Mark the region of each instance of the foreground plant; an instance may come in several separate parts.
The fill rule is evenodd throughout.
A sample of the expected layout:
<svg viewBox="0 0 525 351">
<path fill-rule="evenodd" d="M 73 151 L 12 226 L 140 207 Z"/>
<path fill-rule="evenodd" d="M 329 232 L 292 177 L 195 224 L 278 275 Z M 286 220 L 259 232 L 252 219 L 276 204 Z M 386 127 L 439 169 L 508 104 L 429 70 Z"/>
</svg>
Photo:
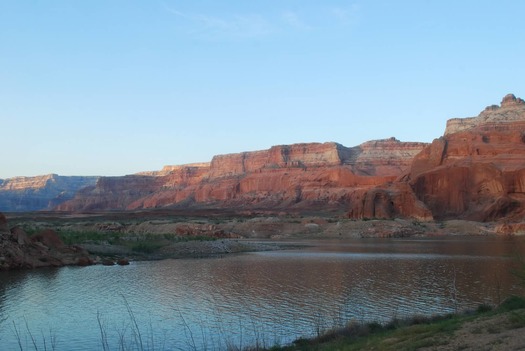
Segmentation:
<svg viewBox="0 0 525 351">
<path fill-rule="evenodd" d="M 320 336 L 310 339 L 298 339 L 291 346 L 269 348 L 273 351 L 320 351 L 337 350 L 346 351 L 369 350 L 416 350 L 426 347 L 435 347 L 448 344 L 456 331 L 466 324 L 487 318 L 496 317 L 507 313 L 508 325 L 498 326 L 504 330 L 509 328 L 513 329 L 525 327 L 525 297 L 512 296 L 504 301 L 501 305 L 494 309 L 487 305 L 480 305 L 476 311 L 470 311 L 460 314 L 454 314 L 432 317 L 425 317 L 417 316 L 406 319 L 395 319 L 386 324 L 381 324 L 376 322 L 368 323 L 351 322 L 345 327 L 327 331 Z"/>
</svg>

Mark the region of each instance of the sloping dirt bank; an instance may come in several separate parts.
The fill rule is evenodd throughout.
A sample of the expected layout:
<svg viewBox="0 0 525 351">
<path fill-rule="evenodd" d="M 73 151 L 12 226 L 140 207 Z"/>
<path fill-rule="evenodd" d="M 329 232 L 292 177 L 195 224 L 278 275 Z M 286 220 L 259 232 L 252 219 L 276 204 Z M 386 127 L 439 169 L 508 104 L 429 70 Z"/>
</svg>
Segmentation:
<svg viewBox="0 0 525 351">
<path fill-rule="evenodd" d="M 389 351 L 409 350 L 442 351 L 462 350 L 483 351 L 502 350 L 525 350 L 525 298 L 513 296 L 508 298 L 494 310 L 485 305 L 480 307 L 475 311 L 469 311 L 464 313 L 426 318 L 417 316 L 401 320 L 393 320 L 385 325 L 374 323 L 365 324 L 353 322 L 344 327 L 328 331 L 315 338 L 297 340 L 291 345 L 271 349 L 275 351 L 327 351 L 332 350 L 351 351 L 355 350 L 364 351 L 378 350 Z"/>
<path fill-rule="evenodd" d="M 450 351 L 455 350 L 483 351 L 498 350 L 525 350 L 525 309 L 503 313 L 499 315 L 481 317 L 470 322 L 466 322 L 456 331 L 450 336 L 443 339 L 443 345 L 437 345 L 430 347 L 421 348 L 420 350 Z"/>
</svg>

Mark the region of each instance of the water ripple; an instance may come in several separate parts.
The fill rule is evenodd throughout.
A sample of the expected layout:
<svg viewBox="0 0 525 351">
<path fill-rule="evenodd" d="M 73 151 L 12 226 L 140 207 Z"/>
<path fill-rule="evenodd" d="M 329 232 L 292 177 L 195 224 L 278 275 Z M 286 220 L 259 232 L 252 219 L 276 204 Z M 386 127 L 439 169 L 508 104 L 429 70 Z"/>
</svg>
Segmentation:
<svg viewBox="0 0 525 351">
<path fill-rule="evenodd" d="M 45 335 L 48 342 L 53 335 L 57 338 L 57 350 L 75 350 L 100 349 L 102 344 L 101 326 L 112 349 L 118 349 L 124 341 L 132 349 L 138 332 L 150 348 L 181 349 L 226 349 L 232 345 L 266 345 L 289 342 L 300 336 L 314 335 L 323 329 L 344 324 L 350 320 L 386 322 L 392 318 L 418 314 L 427 315 L 454 311 L 458 306 L 469 307 L 515 290 L 513 278 L 508 272 L 510 260 L 498 257 L 494 252 L 511 252 L 513 246 L 500 242 L 478 240 L 466 251 L 468 244 L 460 241 L 364 241 L 321 242 L 318 247 L 308 247 L 298 251 L 281 251 L 241 255 L 217 259 L 134 262 L 128 266 L 113 266 L 71 267 L 20 272 L 0 272 L 0 339 L 5 349 L 18 349 L 18 340 L 13 329 L 17 328 L 28 349 L 32 348 L 28 334 Z M 134 321 L 140 327 L 136 331 Z"/>
</svg>

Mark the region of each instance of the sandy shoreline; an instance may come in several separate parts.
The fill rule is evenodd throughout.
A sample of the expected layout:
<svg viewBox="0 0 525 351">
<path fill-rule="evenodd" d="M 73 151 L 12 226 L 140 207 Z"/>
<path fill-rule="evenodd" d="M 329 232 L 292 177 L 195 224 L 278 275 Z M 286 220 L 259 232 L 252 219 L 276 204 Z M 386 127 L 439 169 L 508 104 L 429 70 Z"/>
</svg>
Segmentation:
<svg viewBox="0 0 525 351">
<path fill-rule="evenodd" d="M 66 244 L 79 246 L 88 251 L 96 264 L 108 260 L 155 260 L 169 258 L 196 258 L 221 256 L 246 252 L 277 250 L 290 247 L 286 240 L 308 239 L 408 238 L 440 237 L 453 236 L 481 236 L 524 235 L 525 227 L 518 223 L 513 224 L 476 222 L 461 220 L 433 221 L 426 222 L 406 219 L 382 220 L 377 219 L 363 220 L 354 220 L 346 218 L 340 214 L 299 215 L 261 214 L 206 213 L 130 212 L 79 214 L 51 213 L 37 213 L 9 214 L 10 225 L 20 227 L 29 233 L 37 233 L 43 230 L 55 230 Z"/>
</svg>

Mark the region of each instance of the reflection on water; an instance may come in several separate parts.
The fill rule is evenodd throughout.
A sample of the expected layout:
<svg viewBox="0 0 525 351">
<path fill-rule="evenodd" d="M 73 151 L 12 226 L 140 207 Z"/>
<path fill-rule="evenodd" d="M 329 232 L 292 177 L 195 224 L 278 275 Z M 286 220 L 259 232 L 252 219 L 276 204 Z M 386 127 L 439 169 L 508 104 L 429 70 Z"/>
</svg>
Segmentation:
<svg viewBox="0 0 525 351">
<path fill-rule="evenodd" d="M 507 240 L 491 238 L 459 238 L 432 240 L 404 240 L 384 239 L 307 242 L 312 245 L 299 250 L 264 252 L 213 259 L 137 262 L 127 266 L 71 267 L 20 272 L 0 273 L 0 340 L 6 349 L 18 349 L 19 340 L 26 349 L 34 349 L 30 335 L 42 344 L 56 338 L 56 350 L 75 350 L 102 349 L 106 339 L 110 349 L 143 344 L 144 349 L 225 349 L 228 345 L 245 346 L 256 344 L 270 346 L 276 343 L 287 343 L 300 336 L 313 335 L 320 329 L 344 323 L 352 319 L 384 321 L 405 315 L 445 313 L 483 303 L 496 303 L 508 294 L 519 292 L 516 282 L 509 272 L 512 262 L 511 256 L 522 243 L 519 239 Z"/>
</svg>

